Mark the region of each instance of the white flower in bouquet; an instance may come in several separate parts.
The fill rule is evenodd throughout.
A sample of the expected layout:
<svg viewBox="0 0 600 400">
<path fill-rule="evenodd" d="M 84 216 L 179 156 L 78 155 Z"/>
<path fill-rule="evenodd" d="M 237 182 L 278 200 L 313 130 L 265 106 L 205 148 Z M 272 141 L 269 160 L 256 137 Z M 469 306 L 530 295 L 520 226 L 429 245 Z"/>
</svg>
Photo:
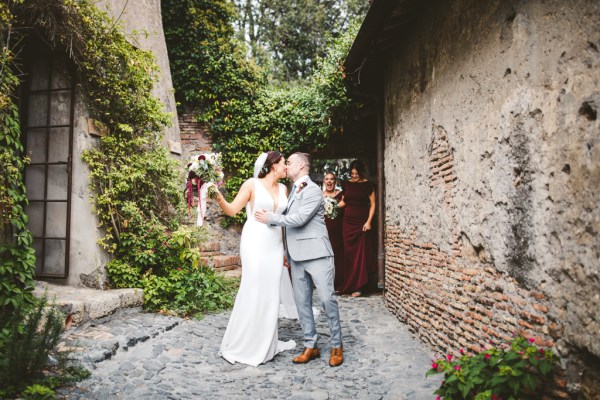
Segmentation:
<svg viewBox="0 0 600 400">
<path fill-rule="evenodd" d="M 324 209 L 326 218 L 333 219 L 337 218 L 339 211 L 338 202 L 335 198 L 331 197 L 325 197 Z"/>
</svg>

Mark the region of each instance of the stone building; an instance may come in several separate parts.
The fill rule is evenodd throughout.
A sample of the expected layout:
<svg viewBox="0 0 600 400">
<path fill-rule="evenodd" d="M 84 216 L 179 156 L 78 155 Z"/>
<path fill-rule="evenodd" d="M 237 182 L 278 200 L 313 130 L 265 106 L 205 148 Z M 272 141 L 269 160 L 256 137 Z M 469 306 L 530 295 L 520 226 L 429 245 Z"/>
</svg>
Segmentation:
<svg viewBox="0 0 600 400">
<path fill-rule="evenodd" d="M 81 159 L 82 151 L 94 147 L 102 132 L 90 117 L 84 102 L 85 95 L 77 81 L 70 61 L 63 51 L 50 51 L 45 38 L 31 34 L 23 52 L 26 80 L 20 89 L 23 141 L 31 161 L 25 176 L 29 206 L 27 210 L 30 219 L 29 227 L 33 234 L 37 259 L 36 277 L 74 286 L 102 284 L 102 275 L 93 272 L 101 271 L 109 259 L 107 253 L 97 245 L 97 240 L 104 235 L 100 230 L 92 206 L 87 164 Z M 160 0 L 129 1 L 125 0 L 100 0 L 94 4 L 113 18 L 122 22 L 131 44 L 138 48 L 153 51 L 160 70 L 159 82 L 154 89 L 154 94 L 164 105 L 166 111 L 173 113 L 172 125 L 165 133 L 165 143 L 175 157 L 180 157 L 181 149 L 178 124 L 168 59 L 162 26 Z"/>
<path fill-rule="evenodd" d="M 509 339 L 516 331 L 534 338 L 538 344 L 553 347 L 560 355 L 565 373 L 556 382 L 555 397 L 597 398 L 600 388 L 600 123 L 597 116 L 600 99 L 600 2 L 588 0 L 534 0 L 448 1 L 374 0 L 345 63 L 359 99 L 371 109 L 372 131 L 377 133 L 383 149 L 380 156 L 384 174 L 385 300 L 391 310 L 438 353 L 481 349 L 485 344 Z"/>
</svg>

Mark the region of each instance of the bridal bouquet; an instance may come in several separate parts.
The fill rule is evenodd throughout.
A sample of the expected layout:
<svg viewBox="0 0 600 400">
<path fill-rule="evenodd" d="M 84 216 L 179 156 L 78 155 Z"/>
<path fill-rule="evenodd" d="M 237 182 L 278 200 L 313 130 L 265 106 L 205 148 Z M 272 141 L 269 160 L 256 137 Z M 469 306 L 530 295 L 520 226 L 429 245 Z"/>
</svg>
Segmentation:
<svg viewBox="0 0 600 400">
<path fill-rule="evenodd" d="M 338 202 L 335 198 L 331 197 L 325 197 L 325 205 L 324 203 L 325 216 L 326 218 L 333 219 L 337 218 L 339 211 Z"/>
<path fill-rule="evenodd" d="M 197 226 L 203 225 L 204 217 L 206 210 L 206 197 L 214 198 L 218 195 L 217 187 L 222 183 L 224 176 L 220 153 L 210 153 L 208 154 L 201 154 L 197 156 L 192 156 L 187 165 L 188 172 L 186 188 L 188 209 L 192 207 L 194 199 L 194 189 L 196 189 L 198 200 L 197 206 L 198 212 Z M 207 185 L 212 182 L 215 185 Z"/>
</svg>

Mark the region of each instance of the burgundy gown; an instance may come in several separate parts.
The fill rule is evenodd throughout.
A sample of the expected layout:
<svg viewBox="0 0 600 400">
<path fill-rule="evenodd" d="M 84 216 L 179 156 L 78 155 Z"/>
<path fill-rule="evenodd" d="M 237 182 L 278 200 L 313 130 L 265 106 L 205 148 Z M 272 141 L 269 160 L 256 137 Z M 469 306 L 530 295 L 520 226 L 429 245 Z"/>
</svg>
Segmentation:
<svg viewBox="0 0 600 400">
<path fill-rule="evenodd" d="M 344 280 L 344 265 L 343 261 L 344 253 L 342 229 L 342 223 L 344 208 L 341 208 L 335 219 L 325 218 L 325 221 L 334 256 L 335 274 L 334 286 L 336 291 L 342 288 Z M 333 198 L 340 202 L 344 192 L 340 192 Z"/>
<path fill-rule="evenodd" d="M 343 188 L 345 206 L 342 225 L 344 254 L 343 282 L 339 291 L 343 293 L 350 293 L 362 290 L 368 282 L 369 270 L 374 268 L 373 245 L 370 231 L 363 232 L 362 229 L 368 218 L 370 207 L 369 195 L 374 191 L 374 187 L 372 183 L 368 181 L 360 182 L 351 182 L 349 181 L 344 183 Z"/>
</svg>

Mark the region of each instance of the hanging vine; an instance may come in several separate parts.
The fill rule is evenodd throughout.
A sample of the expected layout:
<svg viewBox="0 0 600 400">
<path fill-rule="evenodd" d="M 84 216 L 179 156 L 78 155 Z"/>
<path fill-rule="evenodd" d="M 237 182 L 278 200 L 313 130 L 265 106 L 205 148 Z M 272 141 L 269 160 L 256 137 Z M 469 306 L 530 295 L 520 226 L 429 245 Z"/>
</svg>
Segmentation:
<svg viewBox="0 0 600 400">
<path fill-rule="evenodd" d="M 24 169 L 28 159 L 23 156 L 23 149 L 20 139 L 20 130 L 18 109 L 16 103 L 16 98 L 12 96 L 20 82 L 14 71 L 14 55 L 12 48 L 15 42 L 13 27 L 13 16 L 7 4 L 0 2 L 0 232 L 4 232 L 4 238 L 0 238 L 0 349 L 5 339 L 5 325 L 15 310 L 33 304 L 33 290 L 35 286 L 33 278 L 35 270 L 35 257 L 32 245 L 32 236 L 27 227 L 28 218 L 24 211 L 27 201 L 23 176 Z"/>
<path fill-rule="evenodd" d="M 143 287 L 147 309 L 177 309 L 189 314 L 206 311 L 206 304 L 199 300 L 191 306 L 182 307 L 185 296 L 180 296 L 181 291 L 197 292 L 212 279 L 218 287 L 206 291 L 223 293 L 220 301 L 210 303 L 212 308 L 227 307 L 231 302 L 230 288 L 209 272 L 198 270 L 200 256 L 197 246 L 201 238 L 196 231 L 180 225 L 180 219 L 183 214 L 182 180 L 180 163 L 172 158 L 162 143 L 164 130 L 170 123 L 173 116 L 163 111 L 163 104 L 151 93 L 159 72 L 151 52 L 138 49 L 129 43 L 122 25 L 97 8 L 92 0 L 29 0 L 25 1 L 10 1 L 1 10 L 6 10 L 11 28 L 22 36 L 34 30 L 47 40 L 52 48 L 64 49 L 74 64 L 90 116 L 101 124 L 105 133 L 99 140 L 96 147 L 83 153 L 82 157 L 88 163 L 91 189 L 95 195 L 94 202 L 100 226 L 106 234 L 98 243 L 114 255 L 107 267 L 113 285 L 119 287 Z M 187 271 L 188 275 L 182 284 L 182 277 Z M 18 143 L 18 133 L 13 136 Z M 24 215 L 24 227 L 27 221 Z"/>
</svg>

